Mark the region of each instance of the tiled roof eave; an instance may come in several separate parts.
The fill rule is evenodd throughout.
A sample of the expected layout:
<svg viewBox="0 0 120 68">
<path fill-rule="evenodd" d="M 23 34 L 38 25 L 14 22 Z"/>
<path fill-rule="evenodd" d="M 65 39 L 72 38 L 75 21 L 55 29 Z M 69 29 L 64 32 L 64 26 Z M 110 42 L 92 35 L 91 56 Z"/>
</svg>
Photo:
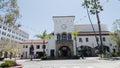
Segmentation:
<svg viewBox="0 0 120 68">
<path fill-rule="evenodd" d="M 40 42 L 36 43 L 27 42 L 23 42 L 19 44 L 44 44 Z M 47 44 L 49 42 L 44 43 Z"/>
<path fill-rule="evenodd" d="M 94 36 L 95 34 L 82 34 L 78 34 L 78 36 Z M 110 35 L 108 34 L 101 34 L 104 35 Z M 100 34 L 96 34 L 97 35 L 98 35 Z"/>
<path fill-rule="evenodd" d="M 95 35 L 95 33 L 93 32 L 80 32 L 79 31 L 78 36 L 82 36 L 91 35 Z M 108 31 L 101 32 L 101 35 L 109 35 L 111 33 L 109 31 Z M 96 35 L 99 35 L 99 32 L 96 32 Z"/>
</svg>

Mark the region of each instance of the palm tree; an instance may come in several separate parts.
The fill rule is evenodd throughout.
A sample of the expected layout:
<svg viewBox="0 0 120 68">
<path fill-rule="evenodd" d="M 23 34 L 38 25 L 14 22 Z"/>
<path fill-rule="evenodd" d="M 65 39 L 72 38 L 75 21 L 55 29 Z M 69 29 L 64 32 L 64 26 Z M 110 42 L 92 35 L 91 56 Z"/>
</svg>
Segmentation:
<svg viewBox="0 0 120 68">
<path fill-rule="evenodd" d="M 98 47 L 99 47 L 99 43 L 98 42 L 97 37 L 94 26 L 93 27 L 93 23 L 91 19 L 89 11 L 89 7 L 85 0 L 84 1 L 84 8 L 86 8 L 88 18 L 90 23 L 93 30 L 96 41 Z M 98 50 L 99 50 L 99 49 L 98 48 Z"/>
<path fill-rule="evenodd" d="M 100 11 L 102 11 L 103 10 L 102 5 L 101 5 L 99 0 L 84 0 L 83 4 L 82 5 L 87 8 L 87 12 L 89 7 L 89 10 L 90 8 L 89 12 L 94 15 L 96 15 L 96 17 L 98 25 L 99 32 L 100 40 L 100 44 L 102 48 L 101 49 L 101 53 L 104 53 L 103 45 L 101 31 L 101 27 L 99 15 Z"/>
<path fill-rule="evenodd" d="M 76 54 L 77 56 L 77 38 L 79 31 L 75 31 L 71 32 L 71 33 L 75 41 L 75 46 Z"/>
<path fill-rule="evenodd" d="M 43 54 L 45 57 L 45 51 L 46 45 L 45 45 L 46 43 L 46 39 L 48 39 L 52 37 L 52 35 L 51 34 L 47 34 L 47 31 L 45 29 L 44 32 L 41 34 L 34 35 L 37 36 L 35 37 L 42 39 L 43 41 L 43 48 L 42 46 L 43 50 Z"/>
</svg>

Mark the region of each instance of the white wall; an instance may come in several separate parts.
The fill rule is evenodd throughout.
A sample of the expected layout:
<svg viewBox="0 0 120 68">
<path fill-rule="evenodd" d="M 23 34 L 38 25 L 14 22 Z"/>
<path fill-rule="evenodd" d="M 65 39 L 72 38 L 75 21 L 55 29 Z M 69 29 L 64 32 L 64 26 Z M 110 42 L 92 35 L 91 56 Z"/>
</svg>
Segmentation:
<svg viewBox="0 0 120 68">
<path fill-rule="evenodd" d="M 55 34 L 64 32 L 68 32 L 66 33 L 73 31 L 74 27 L 74 18 L 76 17 L 72 16 L 55 16 L 53 17 L 54 25 L 54 32 Z M 65 23 L 66 27 L 65 29 L 63 28 L 62 28 L 63 23 L 64 25 Z"/>
<path fill-rule="evenodd" d="M 93 48 L 97 46 L 97 45 L 96 41 L 95 36 L 78 36 L 77 41 L 77 45 L 78 47 L 83 45 L 84 46 L 89 46 Z M 110 48 L 110 52 L 113 52 L 113 48 L 114 49 L 116 44 L 115 43 L 115 42 L 110 39 L 109 35 L 103 35 L 102 38 L 105 37 L 106 41 L 104 42 L 103 40 L 103 43 L 104 45 L 109 47 Z M 82 38 L 82 42 L 79 42 L 79 38 Z M 86 39 L 87 37 L 89 41 L 87 42 L 86 43 Z M 100 38 L 98 43 L 100 44 Z M 97 36 L 98 38 L 100 37 L 98 36 Z M 112 44 L 112 46 L 109 45 Z"/>
<path fill-rule="evenodd" d="M 47 53 L 49 57 L 50 55 L 51 48 L 52 50 L 53 48 L 55 52 L 54 55 L 56 55 L 56 50 L 55 41 L 54 37 L 48 40 L 48 53 Z"/>
<path fill-rule="evenodd" d="M 24 58 L 30 58 L 29 47 L 30 49 L 31 44 L 22 44 L 20 45 L 21 47 L 21 56 L 23 53 L 27 52 L 27 55 L 24 54 L 23 57 Z M 34 48 L 34 54 L 36 54 L 36 52 L 43 52 L 42 45 L 44 44 L 33 44 Z M 48 51 L 48 44 L 49 43 L 45 44 L 46 46 L 46 50 L 45 48 L 46 54 L 48 54 L 47 49 Z M 40 49 L 36 49 L 36 45 L 40 45 Z M 29 46 L 26 48 L 27 47 L 23 48 L 23 46 Z"/>
</svg>

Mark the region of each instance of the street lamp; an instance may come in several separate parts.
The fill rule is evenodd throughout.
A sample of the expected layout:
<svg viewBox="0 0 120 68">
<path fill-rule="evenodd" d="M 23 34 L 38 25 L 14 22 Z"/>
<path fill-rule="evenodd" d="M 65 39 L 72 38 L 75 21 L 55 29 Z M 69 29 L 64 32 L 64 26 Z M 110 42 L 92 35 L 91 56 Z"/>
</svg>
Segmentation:
<svg viewBox="0 0 120 68">
<path fill-rule="evenodd" d="M 92 56 L 96 55 L 95 54 L 95 50 L 94 43 L 92 43 Z"/>
<path fill-rule="evenodd" d="M 32 58 L 34 53 L 34 48 L 32 44 L 30 47 L 30 57 L 31 55 L 30 59 L 32 62 Z"/>
</svg>

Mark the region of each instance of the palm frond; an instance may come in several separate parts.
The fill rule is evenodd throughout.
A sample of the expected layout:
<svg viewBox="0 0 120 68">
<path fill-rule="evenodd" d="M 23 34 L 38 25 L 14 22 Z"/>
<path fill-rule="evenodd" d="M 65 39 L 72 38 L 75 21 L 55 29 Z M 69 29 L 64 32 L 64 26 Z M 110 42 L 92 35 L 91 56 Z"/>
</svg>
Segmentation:
<svg viewBox="0 0 120 68">
<path fill-rule="evenodd" d="M 36 37 L 44 40 L 47 39 L 51 38 L 53 36 L 51 34 L 47 34 L 47 31 L 45 29 L 44 32 L 41 34 L 34 35 L 36 36 Z"/>
<path fill-rule="evenodd" d="M 38 34 L 34 36 L 41 39 L 44 39 L 43 35 L 39 34 Z"/>
</svg>

